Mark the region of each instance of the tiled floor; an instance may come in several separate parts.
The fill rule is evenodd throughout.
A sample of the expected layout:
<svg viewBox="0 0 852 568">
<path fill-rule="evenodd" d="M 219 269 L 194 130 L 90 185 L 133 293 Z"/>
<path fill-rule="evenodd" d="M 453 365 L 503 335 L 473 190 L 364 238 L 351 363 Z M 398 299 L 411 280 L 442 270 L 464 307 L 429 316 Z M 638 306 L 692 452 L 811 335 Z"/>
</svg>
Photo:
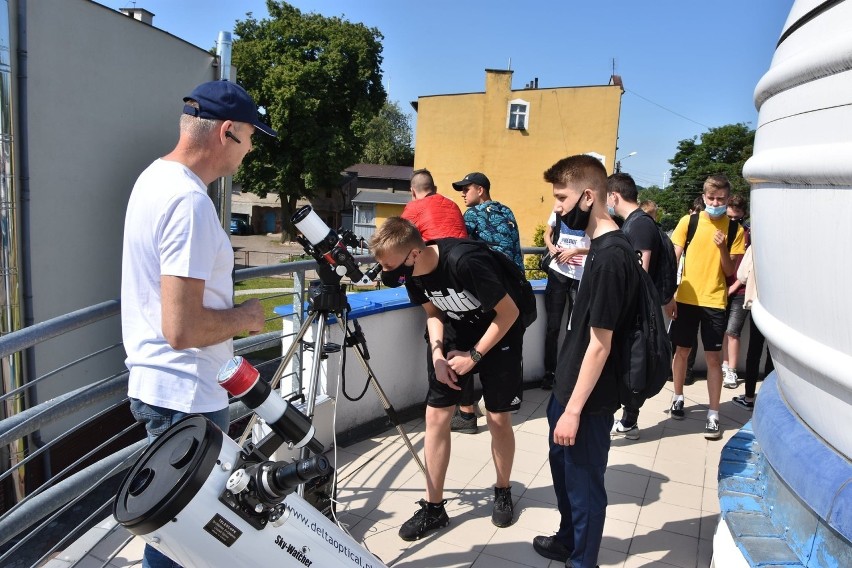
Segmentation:
<svg viewBox="0 0 852 568">
<path fill-rule="evenodd" d="M 537 556 L 530 543 L 538 534 L 552 534 L 559 523 L 547 460 L 547 424 L 544 412 L 550 392 L 534 389 L 525 391 L 525 401 L 515 418 L 516 452 L 513 476 L 516 522 L 509 528 L 497 529 L 490 521 L 494 474 L 490 453 L 490 437 L 482 417 L 478 434 L 453 434 L 453 447 L 446 485 L 447 508 L 451 518 L 449 526 L 417 542 L 407 543 L 397 536 L 398 527 L 418 509 L 415 502 L 424 496 L 424 478 L 395 430 L 337 451 L 339 518 L 353 536 L 388 565 L 397 568 L 475 567 L 499 568 L 524 566 L 554 568 L 562 564 Z M 718 518 L 717 467 L 722 446 L 752 415 L 729 402 L 732 396 L 741 392 L 723 389 L 721 415 L 723 439 L 709 442 L 703 436 L 707 399 L 706 381 L 701 380 L 686 388 L 686 421 L 670 421 L 667 412 L 671 395 L 671 383 L 656 397 L 645 404 L 640 419 L 640 440 L 614 440 L 610 453 L 606 481 L 609 503 L 599 563 L 601 567 L 661 567 L 707 568 L 712 560 L 712 539 Z M 80 566 L 126 567 L 140 564 L 142 542 L 136 538 L 115 555 L 93 551 Z M 424 424 L 421 419 L 406 424 L 415 448 L 422 454 Z"/>
</svg>

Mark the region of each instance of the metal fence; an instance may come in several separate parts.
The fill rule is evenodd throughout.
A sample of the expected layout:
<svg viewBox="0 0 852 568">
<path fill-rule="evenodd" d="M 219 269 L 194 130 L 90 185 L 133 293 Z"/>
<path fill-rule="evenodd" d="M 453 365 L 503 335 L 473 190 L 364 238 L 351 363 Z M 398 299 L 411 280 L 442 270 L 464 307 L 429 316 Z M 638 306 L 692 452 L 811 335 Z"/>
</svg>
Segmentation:
<svg viewBox="0 0 852 568">
<path fill-rule="evenodd" d="M 97 523 L 110 515 L 117 484 L 145 448 L 147 442 L 143 427 L 136 423 L 112 433 L 109 438 L 83 454 L 60 471 L 50 470 L 49 457 L 52 449 L 105 415 L 127 405 L 127 371 L 122 367 L 110 374 L 81 387 L 0 420 L 0 487 L 10 484 L 22 489 L 26 468 L 43 467 L 45 482 L 13 498 L 0 515 L 0 566 L 20 567 L 39 566 L 62 551 Z M 120 316 L 120 302 L 112 300 L 43 322 L 0 338 L 0 357 L 9 357 L 58 336 L 71 333 L 98 322 Z M 235 273 L 235 281 L 247 281 L 263 277 L 293 275 L 292 297 L 304 299 L 307 279 L 315 275 L 316 263 L 313 259 L 241 269 Z M 0 405 L 23 395 L 24 391 L 82 363 L 105 355 L 123 347 L 120 341 L 110 343 L 29 381 L 23 386 L 0 395 Z M 247 355 L 273 347 L 280 347 L 283 340 L 292 336 L 275 331 L 234 341 L 235 354 Z M 40 430 L 82 410 L 99 408 L 69 431 L 43 443 L 39 435 Z M 294 356 L 294 373 L 290 376 L 293 393 L 301 391 L 301 346 Z M 249 415 L 251 411 L 239 401 L 231 401 L 230 414 L 232 423 Z M 257 367 L 268 366 L 274 370 L 281 357 L 277 356 L 261 361 Z M 528 255 L 543 252 L 542 248 L 523 249 Z M 359 263 L 372 261 L 370 256 L 356 256 Z M 303 310 L 296 309 L 295 317 L 304 318 Z M 127 542 L 117 545 L 116 554 Z"/>
</svg>

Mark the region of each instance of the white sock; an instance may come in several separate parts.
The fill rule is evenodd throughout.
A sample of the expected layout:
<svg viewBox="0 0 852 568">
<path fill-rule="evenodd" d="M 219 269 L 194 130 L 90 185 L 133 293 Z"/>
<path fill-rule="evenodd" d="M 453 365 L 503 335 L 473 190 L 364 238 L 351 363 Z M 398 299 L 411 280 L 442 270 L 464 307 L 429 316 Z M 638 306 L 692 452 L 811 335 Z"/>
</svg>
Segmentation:
<svg viewBox="0 0 852 568">
<path fill-rule="evenodd" d="M 675 394 L 673 398 L 673 402 L 678 401 L 683 401 L 684 399 L 684 395 L 679 395 Z"/>
<path fill-rule="evenodd" d="M 712 410 L 708 410 L 707 416 L 708 420 L 715 420 L 717 423 L 719 420 L 719 412 L 717 411 Z"/>
<path fill-rule="evenodd" d="M 723 361 L 722 364 L 722 369 L 724 370 L 729 368 L 728 362 L 727 361 Z"/>
</svg>

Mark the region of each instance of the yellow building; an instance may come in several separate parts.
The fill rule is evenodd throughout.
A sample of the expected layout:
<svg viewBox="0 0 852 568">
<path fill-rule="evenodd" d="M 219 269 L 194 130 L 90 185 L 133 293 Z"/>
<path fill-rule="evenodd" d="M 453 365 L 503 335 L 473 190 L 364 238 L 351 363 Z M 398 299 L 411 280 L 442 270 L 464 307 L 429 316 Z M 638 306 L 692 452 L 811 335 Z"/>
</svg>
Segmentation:
<svg viewBox="0 0 852 568">
<path fill-rule="evenodd" d="M 491 183 L 491 198 L 512 208 L 519 225 L 522 246 L 532 246 L 535 227 L 546 222 L 553 207 L 552 188 L 542 180 L 543 171 L 564 156 L 591 152 L 601 159 L 609 172 L 613 171 L 617 141 L 622 89 L 620 78 L 615 75 L 609 85 L 572 87 L 539 88 L 537 79 L 522 90 L 511 89 L 512 71 L 486 70 L 485 92 L 418 97 L 416 105 L 417 121 L 415 156 L 415 169 L 428 168 L 432 173 L 440 193 L 456 201 L 463 211 L 465 207 L 460 193 L 453 190 L 451 183 L 474 171 L 485 173 Z"/>
</svg>

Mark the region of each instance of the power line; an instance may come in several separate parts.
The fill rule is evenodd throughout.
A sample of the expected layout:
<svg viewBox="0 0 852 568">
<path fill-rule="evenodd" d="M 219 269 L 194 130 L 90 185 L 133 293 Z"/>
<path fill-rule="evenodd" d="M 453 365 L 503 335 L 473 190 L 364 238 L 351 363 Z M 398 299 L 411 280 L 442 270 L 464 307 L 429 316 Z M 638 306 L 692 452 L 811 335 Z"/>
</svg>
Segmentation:
<svg viewBox="0 0 852 568">
<path fill-rule="evenodd" d="M 658 107 L 679 117 L 704 127 L 710 130 L 711 127 L 698 121 L 692 119 L 681 114 L 655 102 L 641 95 L 634 91 L 625 89 L 625 91 L 634 95 Z"/>
</svg>

